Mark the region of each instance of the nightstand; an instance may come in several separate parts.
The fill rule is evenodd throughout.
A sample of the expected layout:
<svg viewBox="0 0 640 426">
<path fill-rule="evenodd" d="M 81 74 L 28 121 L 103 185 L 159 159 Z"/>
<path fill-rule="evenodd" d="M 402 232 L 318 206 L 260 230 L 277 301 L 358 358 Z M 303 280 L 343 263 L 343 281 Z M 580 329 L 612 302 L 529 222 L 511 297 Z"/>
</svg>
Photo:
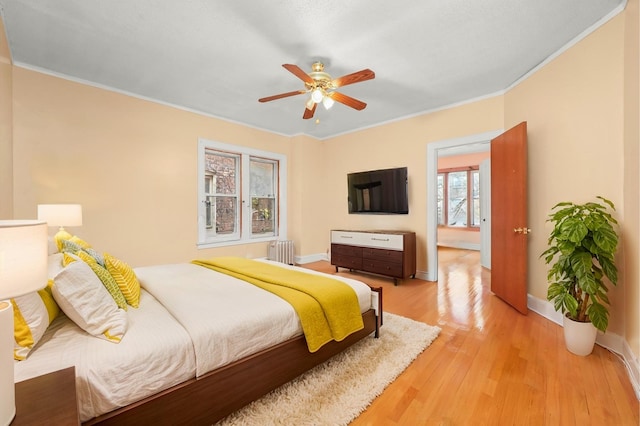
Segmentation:
<svg viewBox="0 0 640 426">
<path fill-rule="evenodd" d="M 10 426 L 29 425 L 80 425 L 76 396 L 75 377 L 75 367 L 68 368 L 16 383 L 15 391 L 16 415 Z"/>
</svg>

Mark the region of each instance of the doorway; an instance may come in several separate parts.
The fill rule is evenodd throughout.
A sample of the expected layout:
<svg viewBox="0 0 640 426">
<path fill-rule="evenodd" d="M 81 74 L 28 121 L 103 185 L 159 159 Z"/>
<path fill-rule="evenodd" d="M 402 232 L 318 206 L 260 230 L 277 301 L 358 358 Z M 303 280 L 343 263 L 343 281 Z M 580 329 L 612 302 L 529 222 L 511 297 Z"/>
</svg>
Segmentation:
<svg viewBox="0 0 640 426">
<path fill-rule="evenodd" d="M 450 155 L 453 153 L 460 154 L 473 152 L 479 149 L 489 149 L 491 140 L 503 133 L 503 130 L 497 130 L 484 133 L 435 142 L 427 145 L 427 236 L 426 241 L 427 265 L 426 280 L 431 281 L 438 281 L 438 262 L 437 237 L 438 233 L 437 222 L 437 189 L 438 159 L 440 155 Z M 483 250 L 490 250 L 490 247 L 482 247 L 481 243 L 481 254 Z M 487 241 L 481 235 L 481 241 Z"/>
</svg>

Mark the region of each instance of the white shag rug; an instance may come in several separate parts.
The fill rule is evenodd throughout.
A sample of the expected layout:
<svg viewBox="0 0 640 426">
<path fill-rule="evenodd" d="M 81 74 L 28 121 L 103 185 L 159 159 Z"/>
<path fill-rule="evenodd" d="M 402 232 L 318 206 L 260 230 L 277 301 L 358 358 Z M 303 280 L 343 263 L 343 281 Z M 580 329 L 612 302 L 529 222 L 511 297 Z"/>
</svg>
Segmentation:
<svg viewBox="0 0 640 426">
<path fill-rule="evenodd" d="M 328 425 L 346 425 L 362 413 L 375 398 L 408 367 L 408 365 L 440 334 L 440 328 L 385 312 L 379 339 L 367 337 L 329 360 L 220 421 L 216 426 L 247 425 L 311 425 L 315 426 Z"/>
</svg>

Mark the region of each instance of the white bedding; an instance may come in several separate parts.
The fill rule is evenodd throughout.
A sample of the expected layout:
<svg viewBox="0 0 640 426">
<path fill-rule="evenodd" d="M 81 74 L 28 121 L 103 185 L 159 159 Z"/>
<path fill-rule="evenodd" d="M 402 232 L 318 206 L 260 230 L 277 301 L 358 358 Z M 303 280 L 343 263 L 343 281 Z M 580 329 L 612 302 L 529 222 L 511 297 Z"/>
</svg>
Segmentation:
<svg viewBox="0 0 640 426">
<path fill-rule="evenodd" d="M 140 308 L 128 308 L 129 328 L 119 345 L 89 335 L 62 314 L 52 324 L 26 360 L 15 363 L 15 380 L 19 381 L 75 365 L 78 398 L 81 420 L 85 421 L 131 403 L 268 347 L 302 334 L 300 322 L 293 308 L 282 299 L 251 284 L 197 265 L 183 263 L 136 268 L 135 272 L 142 286 Z M 376 296 L 365 283 L 345 278 L 332 276 L 350 285 L 358 296 L 361 312 L 365 312 L 372 307 L 372 296 Z"/>
<path fill-rule="evenodd" d="M 77 395 L 81 421 L 85 421 L 98 415 L 111 411 L 194 377 L 195 373 L 195 358 L 188 333 L 175 320 L 153 296 L 142 289 L 139 309 L 128 308 L 129 327 L 121 342 L 117 344 L 89 335 L 61 313 L 47 330 L 43 338 L 25 361 L 15 361 L 15 382 L 75 365 Z"/>
<path fill-rule="evenodd" d="M 291 305 L 279 297 L 248 283 L 194 264 L 170 264 L 165 265 L 136 268 L 136 274 L 143 287 L 153 294 L 189 332 L 194 345 L 198 376 L 258 351 L 302 334 L 302 329 L 297 314 Z M 340 279 L 352 287 L 358 296 L 361 312 L 371 309 L 371 289 L 362 282 L 334 277 Z M 287 266 L 278 262 L 277 266 Z M 180 285 L 170 285 L 179 281 Z M 212 329 L 212 322 L 216 327 Z"/>
</svg>

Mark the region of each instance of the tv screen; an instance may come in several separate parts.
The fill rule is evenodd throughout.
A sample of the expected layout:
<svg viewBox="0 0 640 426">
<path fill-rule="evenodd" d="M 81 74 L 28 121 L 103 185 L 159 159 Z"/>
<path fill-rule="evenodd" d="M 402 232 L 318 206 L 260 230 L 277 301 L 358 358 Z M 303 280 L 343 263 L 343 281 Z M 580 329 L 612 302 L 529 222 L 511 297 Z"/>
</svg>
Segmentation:
<svg viewBox="0 0 640 426">
<path fill-rule="evenodd" d="M 348 174 L 348 209 L 350 214 L 408 214 L 408 176 L 407 167 L 357 172 Z"/>
</svg>

